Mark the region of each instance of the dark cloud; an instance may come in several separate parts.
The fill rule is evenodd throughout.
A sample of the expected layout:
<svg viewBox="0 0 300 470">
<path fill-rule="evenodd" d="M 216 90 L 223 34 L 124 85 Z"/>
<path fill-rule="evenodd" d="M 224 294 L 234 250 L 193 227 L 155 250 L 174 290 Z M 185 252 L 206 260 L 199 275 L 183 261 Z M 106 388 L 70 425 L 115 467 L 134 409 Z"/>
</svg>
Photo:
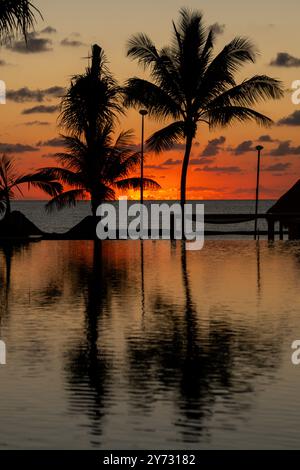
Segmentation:
<svg viewBox="0 0 300 470">
<path fill-rule="evenodd" d="M 61 147 L 65 144 L 63 139 L 59 137 L 55 137 L 55 138 L 50 139 L 46 141 L 41 141 L 37 143 L 37 146 L 50 147 Z"/>
<path fill-rule="evenodd" d="M 54 27 L 50 26 L 47 27 L 40 31 L 40 34 L 53 34 L 57 33 L 57 31 Z"/>
<path fill-rule="evenodd" d="M 195 169 L 195 171 L 199 171 L 217 173 L 232 174 L 237 173 L 241 173 L 242 170 L 237 166 L 227 166 L 221 167 L 223 166 L 207 166 L 207 165 L 203 167 L 205 168 L 199 168 Z"/>
<path fill-rule="evenodd" d="M 76 39 L 70 38 L 65 38 L 59 43 L 63 46 L 70 47 L 78 47 L 87 46 L 81 41 Z"/>
<path fill-rule="evenodd" d="M 51 114 L 59 111 L 59 106 L 50 106 L 40 105 L 27 109 L 23 110 L 22 113 L 24 115 L 36 114 L 38 113 L 43 114 L 47 114 L 45 113 Z"/>
<path fill-rule="evenodd" d="M 300 67 L 300 58 L 293 57 L 293 56 L 285 52 L 280 52 L 279 54 L 278 52 L 276 58 L 271 61 L 270 64 L 271 66 L 286 67 Z"/>
<path fill-rule="evenodd" d="M 244 141 L 238 145 L 235 149 L 229 149 L 236 155 L 242 155 L 246 153 L 251 152 L 255 150 L 255 148 L 253 145 L 253 141 L 251 140 L 247 140 L 249 141 Z"/>
<path fill-rule="evenodd" d="M 220 136 L 220 137 L 209 141 L 208 145 L 206 147 L 203 151 L 201 155 L 205 157 L 210 157 L 218 155 L 222 149 L 221 145 L 225 143 L 226 139 L 224 136 Z"/>
<path fill-rule="evenodd" d="M 287 170 L 291 165 L 291 163 L 280 163 L 273 164 L 263 168 L 263 171 L 270 172 L 283 172 Z"/>
<path fill-rule="evenodd" d="M 0 152 L 3 153 L 18 153 L 33 152 L 38 150 L 37 148 L 29 145 L 20 144 L 20 143 L 15 144 L 5 143 L 0 143 Z"/>
<path fill-rule="evenodd" d="M 41 121 L 35 120 L 37 121 L 32 121 L 24 123 L 24 125 L 29 126 L 46 126 L 50 125 L 50 123 L 46 121 Z"/>
<path fill-rule="evenodd" d="M 64 87 L 55 86 L 45 89 L 40 89 L 32 90 L 27 87 L 24 87 L 17 90 L 7 90 L 7 97 L 8 99 L 17 103 L 21 103 L 33 101 L 40 102 L 54 98 L 58 98 L 64 95 L 65 91 Z"/>
<path fill-rule="evenodd" d="M 226 26 L 225 24 L 221 24 L 217 22 L 210 26 L 210 28 L 214 33 L 216 35 L 222 35 L 224 33 Z"/>
<path fill-rule="evenodd" d="M 166 165 L 168 166 L 179 165 L 183 162 L 180 160 L 174 160 L 170 158 L 171 159 L 168 159 L 160 165 L 164 166 Z"/>
<path fill-rule="evenodd" d="M 48 52 L 54 49 L 52 47 L 53 44 L 51 40 L 47 38 L 40 38 L 38 32 L 32 32 L 27 34 L 27 44 L 24 39 L 20 40 L 12 40 L 6 44 L 6 48 L 12 51 L 25 54 L 37 53 Z"/>
<path fill-rule="evenodd" d="M 192 158 L 189 163 L 191 165 L 208 165 L 214 162 L 215 161 L 214 158 L 204 157 L 201 156 L 197 158 Z"/>
<path fill-rule="evenodd" d="M 300 146 L 296 147 L 291 146 L 291 141 L 284 141 L 279 143 L 277 148 L 271 150 L 270 155 L 275 157 L 279 156 L 296 155 L 300 155 Z"/>
<path fill-rule="evenodd" d="M 278 141 L 276 140 L 275 140 L 269 135 L 263 135 L 259 137 L 257 141 L 263 143 L 273 143 Z"/>
<path fill-rule="evenodd" d="M 280 125 L 295 126 L 299 126 L 300 124 L 300 110 L 296 110 L 290 115 L 279 120 L 277 124 Z"/>
</svg>

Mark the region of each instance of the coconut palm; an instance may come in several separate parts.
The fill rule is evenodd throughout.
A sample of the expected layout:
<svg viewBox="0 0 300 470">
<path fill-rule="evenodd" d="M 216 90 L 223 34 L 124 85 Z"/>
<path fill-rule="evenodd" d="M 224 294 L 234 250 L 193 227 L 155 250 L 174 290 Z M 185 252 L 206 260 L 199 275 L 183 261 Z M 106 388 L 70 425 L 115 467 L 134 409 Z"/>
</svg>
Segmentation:
<svg viewBox="0 0 300 470">
<path fill-rule="evenodd" d="M 49 175 L 38 172 L 27 174 L 19 174 L 16 168 L 15 159 L 4 154 L 0 158 L 0 214 L 4 214 L 5 219 L 11 214 L 11 202 L 15 197 L 17 193 L 22 196 L 22 185 L 27 184 L 30 189 L 31 186 L 40 189 L 52 197 L 57 195 L 63 190 L 62 185 L 58 182 L 53 180 Z"/>
<path fill-rule="evenodd" d="M 57 153 L 56 157 L 62 166 L 44 168 L 41 173 L 49 178 L 60 181 L 70 188 L 58 195 L 47 203 L 46 208 L 50 211 L 55 208 L 59 210 L 67 206 L 74 206 L 78 200 L 91 199 L 91 212 L 95 217 L 97 208 L 104 200 L 114 200 L 116 195 L 116 190 L 138 189 L 140 185 L 140 178 L 130 176 L 140 162 L 140 153 L 133 150 L 132 141 L 133 135 L 131 131 L 122 132 L 114 142 L 113 137 L 113 125 L 106 123 L 101 131 L 98 127 L 97 137 L 93 143 L 94 147 L 93 159 L 91 155 L 89 144 L 76 136 L 62 136 L 68 152 Z M 156 189 L 160 186 L 151 179 L 144 178 L 144 188 Z"/>
<path fill-rule="evenodd" d="M 13 35 L 20 33 L 26 37 L 28 30 L 34 26 L 35 20 L 35 15 L 37 14 L 41 16 L 41 14 L 37 8 L 28 0 L 0 0 L 0 44 L 4 42 L 8 38 Z"/>
<path fill-rule="evenodd" d="M 199 123 L 207 123 L 212 130 L 218 126 L 227 126 L 235 121 L 244 122 L 249 119 L 263 126 L 269 126 L 273 120 L 251 108 L 259 102 L 268 99 L 280 99 L 283 95 L 282 82 L 264 75 L 256 75 L 237 84 L 234 76 L 244 64 L 255 62 L 257 50 L 247 38 L 236 37 L 216 55 L 214 55 L 215 34 L 212 28 L 208 29 L 204 26 L 202 13 L 182 8 L 180 12 L 180 18 L 177 25 L 173 23 L 173 34 L 170 46 L 158 50 L 150 38 L 144 34 L 138 34 L 129 39 L 127 56 L 136 60 L 146 69 L 150 71 L 151 81 L 135 77 L 127 80 L 125 106 L 145 107 L 151 116 L 160 120 L 172 120 L 169 124 L 153 134 L 147 142 L 150 149 L 156 152 L 171 149 L 175 143 L 183 139 L 185 140 L 185 151 L 182 164 L 181 183 L 181 203 L 184 204 L 186 199 L 186 180 L 189 160 L 193 143 Z"/>
<path fill-rule="evenodd" d="M 92 62 L 84 74 L 73 77 L 71 85 L 62 101 L 60 120 L 60 125 L 68 131 L 69 136 L 62 136 L 68 152 L 55 155 L 62 166 L 55 168 L 44 168 L 43 174 L 58 180 L 71 188 L 53 198 L 47 206 L 49 210 L 55 208 L 60 209 L 67 205 L 75 205 L 77 200 L 90 198 L 92 213 L 95 217 L 98 205 L 105 200 L 114 199 L 116 189 L 139 188 L 140 178 L 129 177 L 140 161 L 140 153 L 133 151 L 132 140 L 133 136 L 131 131 L 122 132 L 115 142 L 113 137 L 115 128 L 115 123 L 119 114 L 123 112 L 122 105 L 122 91 L 107 68 L 104 52 L 97 44 L 92 47 Z M 145 188 L 159 188 L 158 184 L 150 179 L 144 179 Z"/>
</svg>

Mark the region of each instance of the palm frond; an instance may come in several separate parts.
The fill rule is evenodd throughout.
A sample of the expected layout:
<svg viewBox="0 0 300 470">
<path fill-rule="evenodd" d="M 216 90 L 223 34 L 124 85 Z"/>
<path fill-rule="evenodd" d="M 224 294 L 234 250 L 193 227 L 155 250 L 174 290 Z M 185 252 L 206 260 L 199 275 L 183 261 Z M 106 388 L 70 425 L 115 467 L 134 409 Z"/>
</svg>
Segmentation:
<svg viewBox="0 0 300 470">
<path fill-rule="evenodd" d="M 84 200 L 85 198 L 85 190 L 83 189 L 71 189 L 73 190 L 66 191 L 56 196 L 47 203 L 45 207 L 47 212 L 51 212 L 55 209 L 60 210 L 64 209 L 66 207 L 70 207 L 75 206 L 78 200 Z"/>
<path fill-rule="evenodd" d="M 284 89 L 281 82 L 279 80 L 271 78 L 265 75 L 256 75 L 249 79 L 244 81 L 240 84 L 233 87 L 223 93 L 208 104 L 209 109 L 210 108 L 225 106 L 252 106 L 262 101 L 270 99 L 276 100 L 282 98 L 284 95 Z"/>
<path fill-rule="evenodd" d="M 51 175 L 41 172 L 43 171 L 38 171 L 38 172 L 21 176 L 15 180 L 14 184 L 15 188 L 22 184 L 27 183 L 29 189 L 31 185 L 36 188 L 40 189 L 49 195 L 53 197 L 62 192 L 63 188 L 61 184 L 57 181 L 53 181 Z"/>
<path fill-rule="evenodd" d="M 33 28 L 36 20 L 36 14 L 42 18 L 40 11 L 28 0 L 0 0 L 0 44 L 2 44 L 9 38 L 19 33 L 23 34 L 26 40 L 28 30 Z"/>
<path fill-rule="evenodd" d="M 82 184 L 82 175 L 79 173 L 70 170 L 66 168 L 56 167 L 47 167 L 40 169 L 37 175 L 38 178 L 46 178 L 46 180 L 56 180 L 63 183 L 71 186 L 80 187 Z"/>
<path fill-rule="evenodd" d="M 208 120 L 211 129 L 218 127 L 225 127 L 232 124 L 235 121 L 242 123 L 246 121 L 253 121 L 259 125 L 265 127 L 270 127 L 273 123 L 272 119 L 252 109 L 240 106 L 227 106 L 229 107 L 224 107 L 209 109 L 203 117 Z"/>
<path fill-rule="evenodd" d="M 119 189 L 139 189 L 141 185 L 141 178 L 136 177 L 132 177 L 132 178 L 123 179 L 115 182 L 116 187 Z M 152 179 L 148 178 L 143 178 L 143 185 L 144 189 L 152 189 L 156 190 L 161 188 L 161 187 L 157 182 Z"/>
<path fill-rule="evenodd" d="M 184 137 L 184 121 L 179 121 L 170 124 L 162 129 L 155 132 L 147 141 L 147 145 L 150 150 L 158 153 L 165 150 L 170 150 L 178 142 Z"/>
<path fill-rule="evenodd" d="M 142 107 L 146 108 L 150 116 L 156 119 L 161 120 L 171 117 L 174 119 L 178 119 L 183 113 L 183 111 L 176 101 L 167 93 L 157 85 L 148 81 L 135 77 L 128 80 L 124 89 L 125 94 L 124 105 L 127 107 L 132 107 L 137 108 Z"/>
</svg>

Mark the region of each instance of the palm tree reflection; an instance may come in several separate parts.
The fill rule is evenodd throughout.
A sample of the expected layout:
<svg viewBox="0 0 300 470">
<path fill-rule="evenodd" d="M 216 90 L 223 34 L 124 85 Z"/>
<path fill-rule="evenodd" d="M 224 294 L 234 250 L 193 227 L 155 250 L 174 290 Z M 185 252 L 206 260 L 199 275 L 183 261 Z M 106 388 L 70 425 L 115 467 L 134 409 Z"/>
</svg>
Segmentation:
<svg viewBox="0 0 300 470">
<path fill-rule="evenodd" d="M 193 300 L 189 272 L 187 266 L 187 253 L 183 242 L 181 246 L 181 261 L 182 283 L 184 291 L 184 305 L 170 301 L 166 294 L 160 294 L 151 300 L 147 316 L 152 316 L 152 321 L 146 323 L 148 327 L 143 332 L 143 336 L 128 334 L 128 355 L 129 365 L 128 372 L 131 400 L 131 405 L 135 413 L 151 414 L 156 403 L 164 395 L 173 394 L 175 407 L 174 423 L 178 428 L 185 442 L 197 442 L 207 431 L 208 421 L 217 406 L 217 398 L 226 407 L 237 415 L 250 406 L 255 391 L 254 380 L 257 375 L 264 374 L 272 378 L 278 365 L 278 357 L 280 353 L 278 338 L 270 337 L 244 324 L 237 329 L 222 317 L 217 310 L 211 312 L 213 319 L 201 327 L 201 315 Z"/>
</svg>

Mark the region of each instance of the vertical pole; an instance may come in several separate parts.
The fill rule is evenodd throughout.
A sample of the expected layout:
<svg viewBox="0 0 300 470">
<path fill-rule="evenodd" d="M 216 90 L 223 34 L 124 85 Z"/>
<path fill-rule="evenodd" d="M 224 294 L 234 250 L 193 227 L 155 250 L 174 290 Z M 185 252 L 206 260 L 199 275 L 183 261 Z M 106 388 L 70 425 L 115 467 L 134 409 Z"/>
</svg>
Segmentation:
<svg viewBox="0 0 300 470">
<path fill-rule="evenodd" d="M 141 214 L 140 233 L 140 237 L 143 238 L 143 213 L 144 193 L 144 186 L 143 188 L 144 180 L 144 137 L 145 117 L 148 113 L 146 109 L 141 109 L 139 112 L 142 117 L 142 121 L 141 140 L 141 173 L 140 190 L 140 194 Z"/>
<path fill-rule="evenodd" d="M 268 240 L 270 241 L 274 241 L 275 235 L 274 224 L 274 220 L 273 218 L 269 218 L 268 221 Z"/>
<path fill-rule="evenodd" d="M 283 232 L 283 224 L 281 220 L 280 219 L 279 226 L 279 236 L 280 240 L 283 240 L 284 237 Z"/>
<path fill-rule="evenodd" d="M 143 188 L 144 170 L 144 119 L 145 115 L 143 113 L 142 116 L 142 124 L 141 143 L 141 175 L 140 194 L 140 202 L 142 205 L 144 201 Z"/>
<path fill-rule="evenodd" d="M 264 148 L 261 146 L 257 146 L 256 149 L 258 153 L 257 168 L 257 176 L 256 191 L 256 195 L 255 214 L 255 222 L 254 235 L 254 239 L 257 240 L 258 238 L 257 230 L 258 226 L 258 222 L 257 218 L 258 212 L 259 190 L 260 170 L 260 164 L 261 150 Z"/>
</svg>

